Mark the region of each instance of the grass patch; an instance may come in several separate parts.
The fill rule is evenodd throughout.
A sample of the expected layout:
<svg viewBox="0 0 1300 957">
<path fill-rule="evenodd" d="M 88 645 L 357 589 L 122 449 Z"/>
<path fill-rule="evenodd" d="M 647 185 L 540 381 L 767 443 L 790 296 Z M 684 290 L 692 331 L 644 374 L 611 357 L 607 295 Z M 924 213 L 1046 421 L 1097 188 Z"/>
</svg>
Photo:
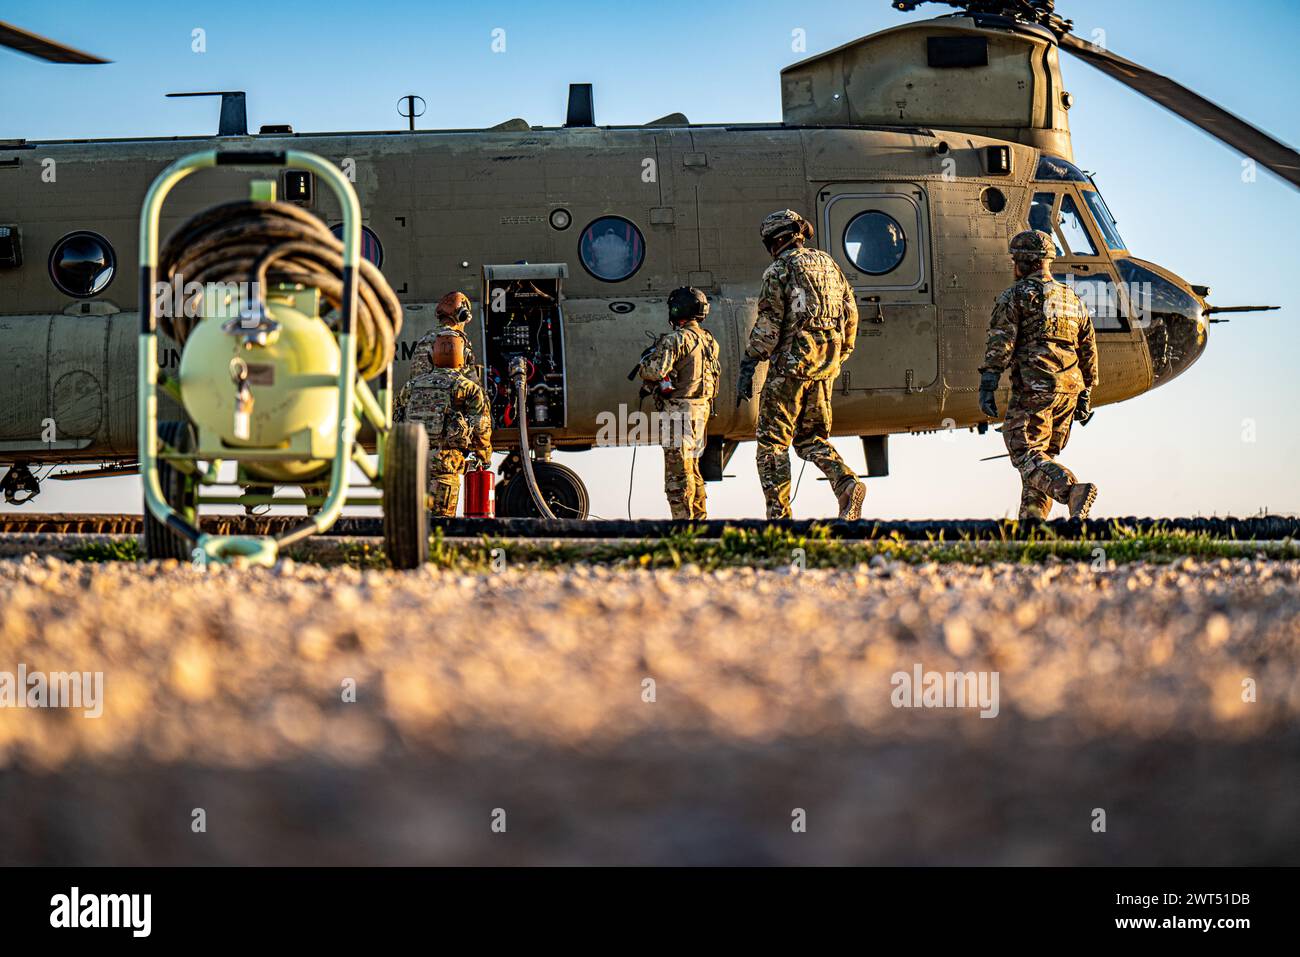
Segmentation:
<svg viewBox="0 0 1300 957">
<path fill-rule="evenodd" d="M 517 566 L 544 568 L 583 563 L 623 568 L 677 569 L 690 564 L 706 570 L 727 567 L 788 568 L 797 563 L 808 568 L 842 568 L 870 562 L 875 557 L 912 564 L 929 562 L 983 565 L 1001 562 L 1028 564 L 1056 561 L 1169 563 L 1189 556 L 1197 559 L 1266 557 L 1270 559 L 1300 559 L 1300 545 L 1294 542 L 1223 541 L 1204 534 L 1173 531 L 1139 534 L 1117 528 L 1108 530 L 1108 537 L 1089 540 L 1059 539 L 1046 530 L 1024 539 L 978 540 L 973 539 L 912 541 L 898 535 L 866 541 L 848 541 L 829 538 L 829 528 L 814 526 L 806 536 L 773 526 L 758 530 L 725 528 L 718 539 L 704 539 L 700 528 L 691 527 L 660 539 L 625 542 L 584 542 L 510 541 L 486 537 L 474 543 L 449 543 L 438 530 L 431 539 L 430 562 L 440 567 L 464 571 L 485 571 Z"/>
<path fill-rule="evenodd" d="M 632 541 L 583 541 L 513 540 L 485 537 L 473 542 L 449 542 L 438 528 L 430 537 L 429 564 L 441 568 L 470 572 L 498 571 L 511 567 L 549 568 L 581 563 L 622 568 L 677 569 L 691 564 L 703 569 L 742 567 L 785 569 L 797 564 L 809 568 L 843 568 L 871 562 L 875 557 L 917 565 L 927 562 L 985 565 L 1003 562 L 1031 564 L 1055 561 L 1126 564 L 1135 562 L 1168 563 L 1187 557 L 1198 559 L 1237 558 L 1300 559 L 1300 543 L 1293 541 L 1232 541 L 1213 538 L 1209 534 L 1160 529 L 1141 532 L 1116 523 L 1088 529 L 1093 538 L 1082 540 L 1057 537 L 1049 528 L 1034 529 L 1026 538 L 1011 538 L 1008 530 L 1000 539 L 948 538 L 938 534 L 925 541 L 905 540 L 900 534 L 864 541 L 832 539 L 828 527 L 814 525 L 805 535 L 772 525 L 760 529 L 724 528 L 719 539 L 705 539 L 702 527 L 687 527 L 663 538 Z M 381 542 L 359 539 L 331 539 L 321 535 L 284 552 L 293 561 L 371 569 L 389 567 Z M 78 543 L 65 550 L 71 559 L 90 562 L 143 561 L 143 547 L 136 537 Z"/>
<path fill-rule="evenodd" d="M 66 549 L 66 553 L 71 560 L 97 563 L 119 561 L 141 561 L 145 558 L 142 542 L 137 537 L 124 537 L 119 539 L 89 541 L 75 544 Z"/>
</svg>

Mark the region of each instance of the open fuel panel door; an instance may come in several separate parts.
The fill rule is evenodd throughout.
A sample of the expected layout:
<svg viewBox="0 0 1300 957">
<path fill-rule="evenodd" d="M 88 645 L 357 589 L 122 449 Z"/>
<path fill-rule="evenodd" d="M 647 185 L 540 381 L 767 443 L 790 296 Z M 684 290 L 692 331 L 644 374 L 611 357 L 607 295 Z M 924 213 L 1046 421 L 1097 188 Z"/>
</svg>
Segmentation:
<svg viewBox="0 0 1300 957">
<path fill-rule="evenodd" d="M 486 353 L 484 366 L 485 388 L 490 399 L 493 430 L 518 430 L 520 415 L 527 415 L 528 430 L 564 429 L 567 419 L 567 377 L 565 368 L 561 299 L 563 278 L 567 278 L 567 264 L 538 264 L 487 265 L 483 267 L 483 308 L 480 312 Z M 527 408 L 520 411 L 508 370 L 515 357 L 522 357 L 527 365 Z"/>
</svg>

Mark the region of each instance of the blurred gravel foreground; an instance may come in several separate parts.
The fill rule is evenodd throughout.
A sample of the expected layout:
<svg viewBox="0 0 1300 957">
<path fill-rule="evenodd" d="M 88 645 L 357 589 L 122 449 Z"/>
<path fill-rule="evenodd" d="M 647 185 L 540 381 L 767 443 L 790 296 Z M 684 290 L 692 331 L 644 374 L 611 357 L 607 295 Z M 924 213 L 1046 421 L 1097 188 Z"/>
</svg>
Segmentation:
<svg viewBox="0 0 1300 957">
<path fill-rule="evenodd" d="M 50 557 L 0 561 L 0 864 L 1300 864 L 1300 563 L 1227 559 L 1093 569 L 1089 563 L 978 566 L 881 563 L 844 571 L 633 571 L 591 567 L 487 573 L 363 571 L 283 563 L 272 571 L 197 570 L 172 564 L 65 563 Z M 74 708 L 20 707 L 19 667 L 26 674 L 103 673 L 101 717 Z M 941 706 L 948 671 L 997 690 L 996 708 Z M 938 672 L 931 696 L 904 685 Z"/>
</svg>

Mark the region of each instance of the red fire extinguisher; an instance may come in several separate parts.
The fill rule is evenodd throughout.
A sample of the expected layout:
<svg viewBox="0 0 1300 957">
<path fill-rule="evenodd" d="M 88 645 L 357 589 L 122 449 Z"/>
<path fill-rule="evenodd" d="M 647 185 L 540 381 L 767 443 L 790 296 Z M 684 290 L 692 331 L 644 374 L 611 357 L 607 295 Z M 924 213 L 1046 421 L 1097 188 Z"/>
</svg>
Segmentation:
<svg viewBox="0 0 1300 957">
<path fill-rule="evenodd" d="M 464 480 L 465 500 L 464 514 L 466 518 L 494 518 L 495 500 L 494 502 L 495 479 L 493 471 L 488 468 L 477 468 L 465 472 Z"/>
</svg>

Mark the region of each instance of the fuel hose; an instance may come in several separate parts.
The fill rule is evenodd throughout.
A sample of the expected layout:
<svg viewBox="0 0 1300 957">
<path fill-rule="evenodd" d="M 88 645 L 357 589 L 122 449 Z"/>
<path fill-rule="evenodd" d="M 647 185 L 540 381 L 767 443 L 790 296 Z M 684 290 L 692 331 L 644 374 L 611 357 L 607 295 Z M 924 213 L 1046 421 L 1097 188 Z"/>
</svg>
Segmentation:
<svg viewBox="0 0 1300 957">
<path fill-rule="evenodd" d="M 543 517 L 552 520 L 557 519 L 543 497 L 537 483 L 532 465 L 527 427 L 526 385 L 527 381 L 527 362 L 521 355 L 510 362 L 510 373 L 516 385 L 518 417 L 520 433 L 520 453 L 526 482 L 533 500 Z"/>
<path fill-rule="evenodd" d="M 173 285 L 171 302 L 180 301 L 184 308 L 159 318 L 161 331 L 181 346 L 202 317 L 199 301 L 203 293 L 192 284 L 223 283 L 258 283 L 250 287 L 264 293 L 268 283 L 298 283 L 318 289 L 328 305 L 341 314 L 343 297 L 343 246 L 319 218 L 300 208 L 283 202 L 239 201 L 214 206 L 191 217 L 169 236 L 160 254 L 159 279 Z M 363 258 L 358 267 L 356 327 L 359 375 L 371 380 L 391 364 L 402 319 L 402 306 L 379 269 Z"/>
</svg>

